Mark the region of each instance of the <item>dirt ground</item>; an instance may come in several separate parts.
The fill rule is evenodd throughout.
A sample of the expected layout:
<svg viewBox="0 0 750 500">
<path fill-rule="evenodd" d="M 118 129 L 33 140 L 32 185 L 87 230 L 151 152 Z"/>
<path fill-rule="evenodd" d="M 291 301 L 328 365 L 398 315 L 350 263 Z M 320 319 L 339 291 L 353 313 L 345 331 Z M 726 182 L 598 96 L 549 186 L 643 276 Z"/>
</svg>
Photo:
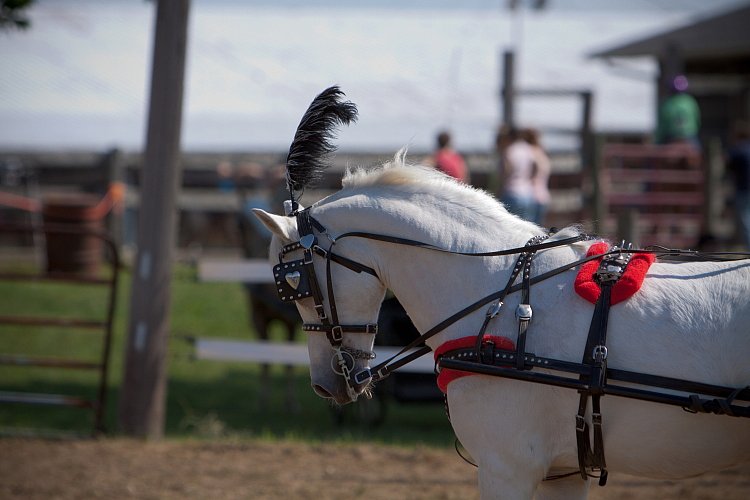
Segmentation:
<svg viewBox="0 0 750 500">
<path fill-rule="evenodd" d="M 0 438 L 0 498 L 5 499 L 294 499 L 337 499 L 366 498 L 370 500 L 419 499 L 477 499 L 476 470 L 461 460 L 453 451 L 420 447 L 408 449 L 368 444 L 354 445 L 314 445 L 291 442 L 248 441 L 234 442 L 165 441 L 153 443 L 121 439 L 74 441 Z M 743 500 L 750 498 L 750 465 L 680 482 L 659 482 L 612 474 L 606 488 L 592 487 L 590 498 L 597 500 L 673 499 L 688 500 L 706 499 Z"/>
</svg>

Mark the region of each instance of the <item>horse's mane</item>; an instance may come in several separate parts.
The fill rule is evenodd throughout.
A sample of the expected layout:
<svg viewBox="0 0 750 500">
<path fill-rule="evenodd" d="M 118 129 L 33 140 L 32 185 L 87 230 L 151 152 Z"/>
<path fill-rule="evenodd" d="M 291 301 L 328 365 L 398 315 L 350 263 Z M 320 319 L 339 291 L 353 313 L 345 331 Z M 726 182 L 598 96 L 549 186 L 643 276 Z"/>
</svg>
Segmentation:
<svg viewBox="0 0 750 500">
<path fill-rule="evenodd" d="M 391 187 L 398 190 L 431 194 L 440 199 L 464 207 L 476 215 L 499 221 L 529 228 L 539 227 L 533 224 L 509 213 L 497 199 L 485 191 L 458 181 L 435 168 L 406 162 L 406 148 L 398 151 L 392 160 L 374 168 L 348 168 L 342 181 L 342 192 L 370 187 Z M 572 225 L 556 233 L 552 239 L 560 239 L 579 234 L 581 229 L 579 225 Z"/>
<path fill-rule="evenodd" d="M 460 182 L 436 169 L 428 166 L 406 163 L 406 149 L 401 149 L 392 160 L 374 168 L 351 168 L 347 170 L 342 181 L 343 190 L 362 188 L 372 186 L 394 187 L 403 190 L 431 193 L 447 201 L 464 206 L 480 214 L 491 216 L 499 210 L 505 212 L 504 207 L 493 197 L 486 192 Z"/>
</svg>

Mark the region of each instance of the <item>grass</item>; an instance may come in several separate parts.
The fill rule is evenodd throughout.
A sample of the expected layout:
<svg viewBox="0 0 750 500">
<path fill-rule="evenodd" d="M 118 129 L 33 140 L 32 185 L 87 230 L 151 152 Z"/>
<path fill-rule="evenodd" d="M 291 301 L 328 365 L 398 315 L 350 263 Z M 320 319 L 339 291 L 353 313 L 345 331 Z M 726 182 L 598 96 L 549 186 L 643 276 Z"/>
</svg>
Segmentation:
<svg viewBox="0 0 750 500">
<path fill-rule="evenodd" d="M 233 438 L 292 439 L 308 441 L 344 441 L 366 440 L 402 445 L 424 444 L 436 446 L 453 446 L 453 436 L 441 404 L 400 404 L 387 396 L 335 409 L 312 393 L 306 367 L 295 368 L 289 378 L 282 366 L 271 367 L 267 401 L 261 401 L 261 367 L 248 363 L 193 360 L 191 346 L 183 336 L 253 339 L 242 285 L 227 283 L 199 283 L 192 268 L 181 265 L 175 267 L 172 285 L 171 337 L 169 343 L 167 408 L 164 433 L 171 438 Z M 94 318 L 102 317 L 106 298 L 101 288 L 93 291 L 79 285 L 28 283 L 1 281 L 0 286 L 0 315 L 39 315 Z M 0 326 L 0 353 L 97 360 L 102 349 L 98 331 Z M 99 377 L 94 372 L 0 365 L 0 391 L 52 393 L 95 397 Z M 75 408 L 5 404 L 0 406 L 0 427 L 8 429 L 39 428 L 78 432 L 90 431 L 92 423 L 92 413 Z M 114 329 L 105 422 L 110 434 L 117 434 L 117 405 L 122 376 L 124 348 L 127 326 L 130 281 L 128 271 L 121 273 Z M 297 407 L 291 410 L 287 404 L 289 386 Z M 382 414 L 385 418 L 381 425 L 373 425 Z"/>
</svg>

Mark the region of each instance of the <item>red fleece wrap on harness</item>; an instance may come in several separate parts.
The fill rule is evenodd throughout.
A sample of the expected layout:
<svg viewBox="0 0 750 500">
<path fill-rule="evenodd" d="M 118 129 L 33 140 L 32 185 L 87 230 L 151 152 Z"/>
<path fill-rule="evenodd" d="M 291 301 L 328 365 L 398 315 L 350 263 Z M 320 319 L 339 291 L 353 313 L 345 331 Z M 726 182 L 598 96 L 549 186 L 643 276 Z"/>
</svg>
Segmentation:
<svg viewBox="0 0 750 500">
<path fill-rule="evenodd" d="M 621 302 L 635 294 L 640 288 L 647 272 L 651 265 L 655 260 L 655 255 L 647 253 L 638 253 L 633 255 L 624 273 L 612 288 L 611 295 L 611 305 Z M 596 303 L 602 290 L 592 277 L 599 267 L 602 257 L 583 264 L 574 282 L 575 291 L 582 297 L 590 302 Z M 471 336 L 448 341 L 441 345 L 434 353 L 435 360 L 448 351 L 475 346 L 477 336 Z M 441 392 L 446 393 L 449 383 L 458 378 L 474 374 L 474 373 L 451 369 L 441 369 L 436 381 Z M 483 343 L 494 342 L 496 349 L 515 350 L 515 343 L 506 337 L 487 335 L 483 336 Z M 605 242 L 600 242 L 591 246 L 587 253 L 587 257 L 605 254 L 609 249 L 609 245 Z"/>
<path fill-rule="evenodd" d="M 636 293 L 640 288 L 647 272 L 651 265 L 655 260 L 655 255 L 647 253 L 636 253 L 632 257 L 622 276 L 612 288 L 611 295 L 611 306 L 627 299 Z M 600 258 L 583 264 L 574 282 L 575 291 L 582 297 L 592 303 L 596 303 L 601 291 L 599 285 L 594 281 L 593 277 L 602 259 Z M 602 255 L 609 250 L 609 245 L 605 242 L 600 242 L 590 246 L 586 256 Z"/>
<path fill-rule="evenodd" d="M 434 353 L 434 360 L 446 352 L 457 349 L 471 347 L 475 346 L 477 338 L 476 336 L 471 336 L 448 341 L 441 345 Z M 451 369 L 441 369 L 437 379 L 437 385 L 442 392 L 446 394 L 448 385 L 452 381 L 463 376 L 474 375 L 474 373 Z M 515 350 L 514 342 L 505 337 L 498 336 L 484 335 L 483 339 L 483 343 L 493 342 L 496 349 Z"/>
</svg>

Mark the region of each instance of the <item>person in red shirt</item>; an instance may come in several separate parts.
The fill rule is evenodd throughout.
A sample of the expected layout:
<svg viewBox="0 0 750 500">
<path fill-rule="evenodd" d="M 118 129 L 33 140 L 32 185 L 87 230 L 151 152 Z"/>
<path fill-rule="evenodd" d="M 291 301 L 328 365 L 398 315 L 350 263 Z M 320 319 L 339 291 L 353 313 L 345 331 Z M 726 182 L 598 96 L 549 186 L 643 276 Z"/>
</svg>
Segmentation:
<svg viewBox="0 0 750 500">
<path fill-rule="evenodd" d="M 460 154 L 455 151 L 452 147 L 450 134 L 446 131 L 441 131 L 437 137 L 437 149 L 433 156 L 432 161 L 435 168 L 465 183 L 469 183 L 469 177 L 468 170 L 464 161 Z"/>
</svg>

